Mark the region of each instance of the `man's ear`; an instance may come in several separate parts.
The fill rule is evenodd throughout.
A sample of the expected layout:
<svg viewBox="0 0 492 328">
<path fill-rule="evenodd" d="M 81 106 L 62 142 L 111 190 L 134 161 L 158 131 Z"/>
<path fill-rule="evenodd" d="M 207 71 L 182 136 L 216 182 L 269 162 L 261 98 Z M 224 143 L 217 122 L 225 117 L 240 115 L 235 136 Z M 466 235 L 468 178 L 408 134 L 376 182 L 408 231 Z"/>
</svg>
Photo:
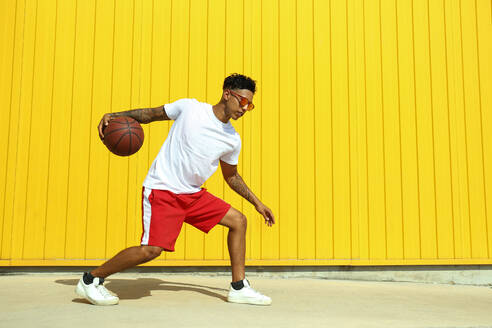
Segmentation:
<svg viewBox="0 0 492 328">
<path fill-rule="evenodd" d="M 223 92 L 223 98 L 227 101 L 229 99 L 230 95 L 230 93 L 228 89 L 224 89 Z"/>
</svg>

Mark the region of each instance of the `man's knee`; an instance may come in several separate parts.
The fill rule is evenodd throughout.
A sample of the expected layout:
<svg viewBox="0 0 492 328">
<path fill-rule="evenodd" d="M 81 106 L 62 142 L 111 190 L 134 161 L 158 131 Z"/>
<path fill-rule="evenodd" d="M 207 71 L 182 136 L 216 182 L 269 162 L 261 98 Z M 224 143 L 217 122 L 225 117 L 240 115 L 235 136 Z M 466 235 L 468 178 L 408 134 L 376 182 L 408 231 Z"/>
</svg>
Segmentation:
<svg viewBox="0 0 492 328">
<path fill-rule="evenodd" d="M 231 208 L 227 213 L 223 219 L 219 222 L 219 224 L 227 227 L 231 230 L 243 230 L 245 233 L 247 226 L 247 220 L 246 216 L 239 211 L 235 209 Z"/>
<path fill-rule="evenodd" d="M 238 230 L 246 231 L 247 229 L 247 219 L 245 215 L 240 212 L 238 212 L 234 219 L 235 223 L 234 228 Z"/>
<path fill-rule="evenodd" d="M 159 256 L 163 250 L 164 249 L 158 246 L 142 246 L 142 249 L 145 255 L 146 259 L 147 260 L 149 261 Z"/>
</svg>

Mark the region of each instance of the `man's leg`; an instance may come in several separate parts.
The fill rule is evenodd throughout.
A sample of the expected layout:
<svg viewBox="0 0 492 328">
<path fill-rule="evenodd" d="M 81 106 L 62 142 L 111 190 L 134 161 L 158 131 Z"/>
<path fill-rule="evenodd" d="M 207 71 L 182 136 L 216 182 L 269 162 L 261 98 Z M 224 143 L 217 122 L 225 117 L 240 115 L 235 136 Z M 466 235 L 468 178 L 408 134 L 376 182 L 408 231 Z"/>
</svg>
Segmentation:
<svg viewBox="0 0 492 328">
<path fill-rule="evenodd" d="M 104 278 L 112 274 L 134 266 L 151 260 L 156 257 L 161 253 L 162 249 L 161 247 L 151 246 L 138 246 L 125 249 L 120 252 L 101 266 L 93 270 L 89 274 L 85 273 L 76 286 L 75 292 L 80 296 L 86 299 L 96 305 L 113 305 L 118 304 L 119 298 L 113 294 L 110 293 L 103 285 Z"/>
<path fill-rule="evenodd" d="M 99 267 L 89 272 L 95 277 L 105 278 L 110 275 L 114 273 L 119 272 L 132 267 L 149 261 L 159 256 L 163 249 L 157 246 L 135 246 L 123 250 Z"/>
<path fill-rule="evenodd" d="M 247 220 L 245 216 L 240 212 L 231 207 L 223 219 L 218 223 L 229 228 L 228 239 L 228 247 L 231 260 L 232 272 L 232 280 L 231 287 L 227 298 L 229 302 L 238 303 L 242 303 L 260 305 L 271 305 L 271 298 L 260 293 L 251 288 L 250 284 L 245 278 L 245 255 Z"/>
<path fill-rule="evenodd" d="M 219 224 L 229 228 L 228 239 L 228 248 L 231 260 L 232 274 L 232 281 L 239 281 L 245 279 L 245 259 L 246 241 L 247 219 L 241 212 L 231 207 Z"/>
</svg>

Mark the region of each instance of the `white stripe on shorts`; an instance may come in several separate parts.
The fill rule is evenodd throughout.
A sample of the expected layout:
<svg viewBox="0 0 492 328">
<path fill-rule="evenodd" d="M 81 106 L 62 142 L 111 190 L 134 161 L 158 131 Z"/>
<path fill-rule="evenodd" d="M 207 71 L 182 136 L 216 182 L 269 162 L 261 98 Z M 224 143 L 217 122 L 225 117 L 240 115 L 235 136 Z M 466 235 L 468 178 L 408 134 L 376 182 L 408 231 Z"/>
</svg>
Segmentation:
<svg viewBox="0 0 492 328">
<path fill-rule="evenodd" d="M 152 189 L 145 187 L 144 188 L 143 207 L 143 211 L 142 215 L 143 219 L 143 233 L 141 243 L 141 245 L 148 245 L 151 217 L 151 206 L 150 202 L 148 198 L 152 191 Z"/>
</svg>

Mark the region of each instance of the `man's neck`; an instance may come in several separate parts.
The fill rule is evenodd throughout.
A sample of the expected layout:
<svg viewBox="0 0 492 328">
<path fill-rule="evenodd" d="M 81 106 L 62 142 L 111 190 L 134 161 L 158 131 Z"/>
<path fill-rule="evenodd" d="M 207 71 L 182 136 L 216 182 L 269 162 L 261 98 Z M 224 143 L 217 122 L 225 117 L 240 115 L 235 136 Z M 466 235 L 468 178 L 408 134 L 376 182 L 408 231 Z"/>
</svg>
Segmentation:
<svg viewBox="0 0 492 328">
<path fill-rule="evenodd" d="M 225 113 L 225 105 L 222 103 L 220 102 L 213 106 L 212 106 L 214 114 L 220 121 L 224 123 L 228 123 L 230 118 L 231 117 L 227 117 Z"/>
</svg>

